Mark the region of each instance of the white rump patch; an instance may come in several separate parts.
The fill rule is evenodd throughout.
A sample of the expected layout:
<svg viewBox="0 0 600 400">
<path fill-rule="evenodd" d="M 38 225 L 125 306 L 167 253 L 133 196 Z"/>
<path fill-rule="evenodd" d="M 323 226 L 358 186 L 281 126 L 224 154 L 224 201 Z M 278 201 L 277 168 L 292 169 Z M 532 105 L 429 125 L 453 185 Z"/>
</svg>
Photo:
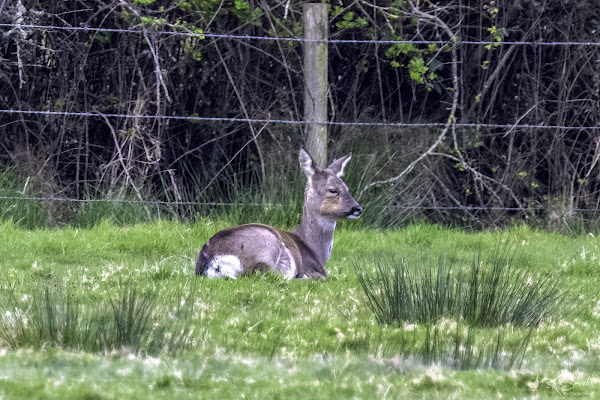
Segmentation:
<svg viewBox="0 0 600 400">
<path fill-rule="evenodd" d="M 236 256 L 230 255 L 220 255 L 212 258 L 205 273 L 207 277 L 212 278 L 227 277 L 232 279 L 236 279 L 243 271 L 240 260 Z"/>
</svg>

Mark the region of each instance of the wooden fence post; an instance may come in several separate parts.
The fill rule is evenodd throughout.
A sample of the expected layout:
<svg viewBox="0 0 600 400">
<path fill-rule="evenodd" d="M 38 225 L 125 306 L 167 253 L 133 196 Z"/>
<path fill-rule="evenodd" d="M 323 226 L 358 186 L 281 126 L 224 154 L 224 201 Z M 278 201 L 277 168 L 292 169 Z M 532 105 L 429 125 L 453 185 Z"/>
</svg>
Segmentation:
<svg viewBox="0 0 600 400">
<path fill-rule="evenodd" d="M 328 66 L 328 48 L 327 44 L 328 32 L 328 13 L 327 4 L 319 3 L 309 3 L 303 5 L 304 27 L 304 38 L 312 41 L 304 42 L 304 80 L 305 84 L 304 107 L 304 119 L 309 122 L 305 129 L 305 143 L 306 149 L 318 165 L 323 169 L 327 164 L 327 142 L 328 136 L 326 124 L 327 120 Z"/>
</svg>

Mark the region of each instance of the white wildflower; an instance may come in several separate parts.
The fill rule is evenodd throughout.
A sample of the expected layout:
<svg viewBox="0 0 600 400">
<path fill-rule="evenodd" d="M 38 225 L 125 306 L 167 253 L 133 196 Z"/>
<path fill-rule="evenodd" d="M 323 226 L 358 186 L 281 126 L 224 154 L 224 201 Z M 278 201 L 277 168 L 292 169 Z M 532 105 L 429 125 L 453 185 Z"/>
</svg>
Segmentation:
<svg viewBox="0 0 600 400">
<path fill-rule="evenodd" d="M 434 381 L 441 381 L 446 379 L 444 375 L 443 374 L 441 366 L 437 364 L 433 365 L 431 365 L 426 371 L 426 376 L 428 376 Z"/>
<path fill-rule="evenodd" d="M 407 331 L 412 331 L 418 326 L 415 324 L 411 324 L 405 323 L 403 327 L 404 330 Z"/>
<path fill-rule="evenodd" d="M 593 314 L 592 312 L 593 317 L 597 319 L 600 318 L 600 301 L 599 299 L 593 310 Z"/>
</svg>

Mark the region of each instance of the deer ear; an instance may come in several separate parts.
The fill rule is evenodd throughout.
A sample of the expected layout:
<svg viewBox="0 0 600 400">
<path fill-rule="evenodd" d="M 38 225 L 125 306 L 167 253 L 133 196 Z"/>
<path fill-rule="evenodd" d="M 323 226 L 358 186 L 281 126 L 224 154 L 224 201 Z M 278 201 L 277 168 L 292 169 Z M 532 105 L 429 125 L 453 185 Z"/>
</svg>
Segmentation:
<svg viewBox="0 0 600 400">
<path fill-rule="evenodd" d="M 335 175 L 341 178 L 344 174 L 344 170 L 346 166 L 350 160 L 352 156 L 352 153 L 349 153 L 349 154 L 339 159 L 337 159 L 331 163 L 327 169 L 332 171 Z"/>
<path fill-rule="evenodd" d="M 303 171 L 308 178 L 313 177 L 317 171 L 315 164 L 311 156 L 301 147 L 299 154 L 299 160 L 300 166 Z"/>
</svg>

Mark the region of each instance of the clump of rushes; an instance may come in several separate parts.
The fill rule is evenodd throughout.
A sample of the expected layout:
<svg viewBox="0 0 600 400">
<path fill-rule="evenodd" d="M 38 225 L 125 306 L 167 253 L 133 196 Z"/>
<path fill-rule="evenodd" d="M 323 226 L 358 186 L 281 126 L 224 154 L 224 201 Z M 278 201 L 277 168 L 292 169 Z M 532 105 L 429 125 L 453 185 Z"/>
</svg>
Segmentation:
<svg viewBox="0 0 600 400">
<path fill-rule="evenodd" d="M 427 362 L 452 361 L 458 368 L 465 369 L 483 366 L 497 367 L 501 365 L 512 368 L 515 363 L 521 361 L 534 329 L 547 317 L 557 314 L 565 304 L 567 290 L 561 285 L 561 272 L 542 275 L 534 272 L 528 267 L 517 266 L 515 251 L 499 244 L 488 260 L 482 261 L 480 250 L 469 267 L 457 267 L 449 263 L 446 257 L 437 258 L 437 266 L 420 261 L 421 265 L 408 266 L 404 259 L 398 262 L 392 258 L 378 258 L 374 260 L 374 268 L 368 264 L 355 264 L 356 274 L 365 294 L 366 302 L 380 325 L 401 327 L 408 323 L 423 324 L 425 331 L 421 355 Z M 448 319 L 455 322 L 456 326 L 450 340 L 442 340 L 442 331 L 439 327 L 440 320 L 447 324 Z M 519 332 L 519 340 L 510 340 L 514 345 L 508 356 L 504 348 L 509 326 L 513 336 Z"/>
<path fill-rule="evenodd" d="M 378 258 L 374 260 L 374 269 L 367 264 L 355 264 L 355 269 L 369 305 L 380 325 L 393 325 L 408 322 L 429 323 L 443 317 L 460 319 L 473 326 L 480 327 L 496 327 L 506 324 L 528 328 L 539 326 L 540 322 L 560 309 L 566 298 L 566 290 L 561 287 L 561 272 L 544 274 L 534 273 L 530 267 L 521 268 L 515 265 L 515 253 L 506 247 L 498 246 L 488 261 L 481 261 L 481 251 L 475 257 L 469 268 L 458 268 L 449 264 L 446 257 L 437 258 L 437 268 L 424 262 L 411 268 L 403 258 L 399 263 L 393 258 Z"/>
<path fill-rule="evenodd" d="M 191 294 L 183 304 L 179 303 L 166 309 L 174 309 L 173 314 L 159 306 L 156 295 L 152 292 L 143 293 L 129 286 L 116 296 L 108 295 L 109 299 L 92 305 L 79 304 L 70 294 L 64 295 L 48 288 L 26 296 L 18 297 L 12 289 L 2 294 L 0 304 L 0 344 L 12 349 L 23 348 L 33 348 L 37 349 L 48 346 L 86 351 L 107 353 L 114 350 L 122 350 L 134 353 L 158 354 L 165 352 L 176 354 L 188 347 L 191 341 L 191 316 L 193 312 L 193 303 Z"/>
</svg>

